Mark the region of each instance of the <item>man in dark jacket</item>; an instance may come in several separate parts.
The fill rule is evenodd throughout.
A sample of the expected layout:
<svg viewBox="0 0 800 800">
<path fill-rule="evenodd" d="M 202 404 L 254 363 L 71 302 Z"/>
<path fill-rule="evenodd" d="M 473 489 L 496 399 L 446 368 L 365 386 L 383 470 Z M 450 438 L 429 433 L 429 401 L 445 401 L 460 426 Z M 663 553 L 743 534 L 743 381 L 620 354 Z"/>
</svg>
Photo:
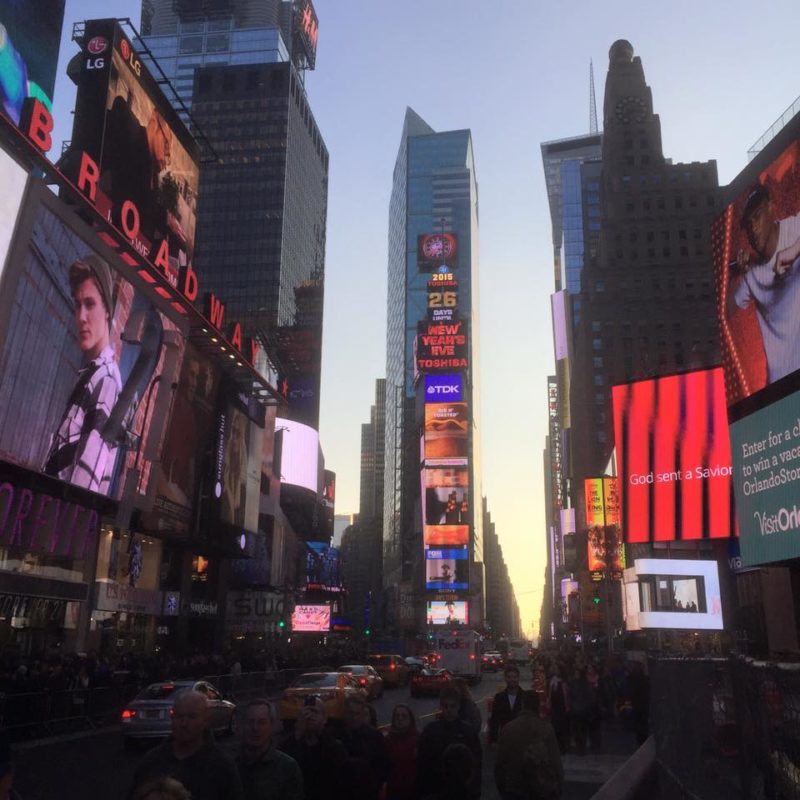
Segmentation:
<svg viewBox="0 0 800 800">
<path fill-rule="evenodd" d="M 520 669 L 514 665 L 507 665 L 504 671 L 506 683 L 506 688 L 495 695 L 492 706 L 492 710 L 489 722 L 489 743 L 497 743 L 500 729 L 520 713 L 522 706 L 522 693 L 519 686 L 520 682 Z"/>
<path fill-rule="evenodd" d="M 342 776 L 343 782 L 343 789 L 347 797 L 353 800 L 377 800 L 381 787 L 388 777 L 390 767 L 388 753 L 383 735 L 375 728 L 368 724 L 369 714 L 368 704 L 361 694 L 348 695 L 345 701 L 344 721 L 345 725 L 341 740 L 347 750 L 349 758 Z"/>
<path fill-rule="evenodd" d="M 343 797 L 341 790 L 341 771 L 347 762 L 348 754 L 341 742 L 325 729 L 326 715 L 323 701 L 317 696 L 306 697 L 306 705 L 301 709 L 294 731 L 287 736 L 279 746 L 280 750 L 293 758 L 299 766 L 302 774 L 306 800 L 336 800 Z"/>
<path fill-rule="evenodd" d="M 294 759 L 277 749 L 273 737 L 273 712 L 269 701 L 262 699 L 255 699 L 245 707 L 243 725 L 243 745 L 241 754 L 238 760 L 238 766 L 244 789 L 244 800 L 304 800 L 303 780 L 300 768 Z"/>
<path fill-rule="evenodd" d="M 473 768 L 467 798 L 479 798 L 481 791 L 481 775 L 482 753 L 479 737 L 466 723 L 459 719 L 459 713 L 461 698 L 457 690 L 447 687 L 440 694 L 440 718 L 429 723 L 424 730 L 419 740 L 418 761 L 418 784 L 420 797 L 445 794 L 447 790 L 443 768 L 443 756 L 449 745 L 458 744 L 466 746 L 473 755 Z"/>
<path fill-rule="evenodd" d="M 231 759 L 212 742 L 209 731 L 209 716 L 206 696 L 196 691 L 187 691 L 180 694 L 175 700 L 172 719 L 172 738 L 149 752 L 138 765 L 127 797 L 131 799 L 144 782 L 161 777 L 172 777 L 179 781 L 191 794 L 192 800 L 243 800 L 242 785 L 235 765 Z"/>
<path fill-rule="evenodd" d="M 502 800 L 553 800 L 560 797 L 564 773 L 557 739 L 552 725 L 539 717 L 539 697 L 534 691 L 522 692 L 522 710 L 518 717 L 506 724 L 500 734 L 495 764 L 495 780 Z"/>
</svg>

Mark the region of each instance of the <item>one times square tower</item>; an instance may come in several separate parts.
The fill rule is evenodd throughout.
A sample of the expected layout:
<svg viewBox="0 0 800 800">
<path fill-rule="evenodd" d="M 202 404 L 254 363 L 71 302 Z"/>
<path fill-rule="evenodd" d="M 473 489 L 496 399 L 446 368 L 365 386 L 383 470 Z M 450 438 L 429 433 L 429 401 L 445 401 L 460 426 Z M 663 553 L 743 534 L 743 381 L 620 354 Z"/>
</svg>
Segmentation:
<svg viewBox="0 0 800 800">
<path fill-rule="evenodd" d="M 477 287 L 478 271 L 478 199 L 470 130 L 436 132 L 411 109 L 407 110 L 394 173 L 389 215 L 385 468 L 384 479 L 384 584 L 386 627 L 399 635 L 410 635 L 424 628 L 453 624 L 480 627 L 485 613 L 480 472 Z"/>
<path fill-rule="evenodd" d="M 278 374 L 274 376 L 289 403 L 288 417 L 318 429 L 328 172 L 328 152 L 310 108 L 304 85 L 306 71 L 315 67 L 318 22 L 311 0 L 143 0 L 142 27 L 145 42 L 191 113 L 193 121 L 216 153 L 202 168 L 199 196 L 196 270 L 204 288 L 225 300 L 225 319 L 236 318 L 259 336 Z"/>
</svg>

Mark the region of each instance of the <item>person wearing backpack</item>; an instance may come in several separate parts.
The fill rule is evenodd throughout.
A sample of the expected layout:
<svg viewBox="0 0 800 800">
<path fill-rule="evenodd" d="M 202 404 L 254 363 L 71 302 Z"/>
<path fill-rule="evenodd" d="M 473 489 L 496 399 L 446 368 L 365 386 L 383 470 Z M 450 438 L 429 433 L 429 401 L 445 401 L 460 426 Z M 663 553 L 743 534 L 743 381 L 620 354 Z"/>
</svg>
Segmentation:
<svg viewBox="0 0 800 800">
<path fill-rule="evenodd" d="M 505 725 L 500 733 L 495 765 L 495 779 L 498 790 L 503 800 L 556 800 L 561 797 L 564 774 L 557 738 L 552 725 L 539 717 L 539 697 L 535 692 L 525 691 L 522 697 L 522 710 L 518 717 Z"/>
</svg>

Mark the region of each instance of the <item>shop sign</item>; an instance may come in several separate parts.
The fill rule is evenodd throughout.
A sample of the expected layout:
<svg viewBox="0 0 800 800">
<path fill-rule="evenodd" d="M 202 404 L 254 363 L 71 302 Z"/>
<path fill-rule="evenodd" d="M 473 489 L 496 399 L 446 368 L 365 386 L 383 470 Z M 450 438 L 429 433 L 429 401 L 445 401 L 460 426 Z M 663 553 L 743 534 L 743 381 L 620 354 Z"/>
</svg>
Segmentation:
<svg viewBox="0 0 800 800">
<path fill-rule="evenodd" d="M 43 616 L 49 620 L 58 621 L 62 618 L 67 601 L 58 599 L 34 597 L 15 594 L 0 594 L 0 617 L 11 617 L 26 618 Z"/>
<path fill-rule="evenodd" d="M 151 590 L 133 587 L 113 582 L 98 582 L 96 584 L 96 606 L 97 610 L 113 612 L 123 612 L 158 615 L 162 612 L 163 594 L 160 590 Z"/>
<path fill-rule="evenodd" d="M 285 609 L 285 599 L 283 594 L 275 592 L 253 591 L 246 591 L 229 592 L 227 598 L 226 621 L 229 627 L 242 631 L 256 631 L 263 632 L 268 623 L 276 624 L 284 617 Z"/>
<path fill-rule="evenodd" d="M 178 616 L 180 612 L 180 592 L 172 591 L 167 591 L 163 593 L 164 597 L 163 612 L 162 612 L 164 616 Z"/>
<path fill-rule="evenodd" d="M 185 604 L 185 612 L 193 616 L 212 617 L 218 615 L 218 603 L 215 601 L 205 601 L 198 600 L 194 601 L 190 601 Z"/>
</svg>

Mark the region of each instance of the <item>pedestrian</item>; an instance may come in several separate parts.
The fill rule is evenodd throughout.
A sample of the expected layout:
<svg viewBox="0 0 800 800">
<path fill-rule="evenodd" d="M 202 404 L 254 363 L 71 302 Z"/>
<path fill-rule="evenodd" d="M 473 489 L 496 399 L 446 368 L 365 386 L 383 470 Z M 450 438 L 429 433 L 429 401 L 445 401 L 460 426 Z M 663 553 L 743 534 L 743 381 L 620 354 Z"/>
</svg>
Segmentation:
<svg viewBox="0 0 800 800">
<path fill-rule="evenodd" d="M 472 755 L 472 767 L 465 797 L 474 798 L 480 797 L 482 752 L 478 735 L 465 723 L 458 716 L 461 703 L 461 697 L 458 691 L 450 686 L 441 690 L 440 699 L 440 718 L 427 724 L 420 737 L 418 755 L 418 783 L 419 795 L 423 797 L 441 792 L 447 789 L 442 757 L 449 745 L 464 744 Z"/>
<path fill-rule="evenodd" d="M 14 768 L 10 743 L 9 739 L 5 731 L 0 731 L 0 800 L 6 800 L 11 797 L 12 786 L 14 774 Z"/>
<path fill-rule="evenodd" d="M 568 686 L 561 676 L 561 670 L 558 664 L 554 664 L 551 677 L 548 686 L 548 701 L 550 712 L 550 720 L 555 732 L 561 754 L 565 754 L 568 750 L 570 737 L 569 700 Z"/>
<path fill-rule="evenodd" d="M 455 678 L 451 680 L 451 685 L 458 690 L 461 697 L 461 704 L 459 712 L 459 718 L 469 726 L 479 736 L 482 728 L 482 716 L 479 708 L 473 699 L 466 680 L 462 678 Z"/>
<path fill-rule="evenodd" d="M 522 710 L 518 717 L 507 724 L 500 733 L 495 764 L 495 779 L 498 790 L 503 800 L 554 800 L 561 796 L 564 772 L 556 734 L 551 724 L 539 717 L 539 696 L 534 692 L 528 691 L 523 693 Z"/>
<path fill-rule="evenodd" d="M 302 774 L 306 800 L 337 800 L 344 797 L 341 791 L 341 772 L 347 762 L 348 754 L 343 744 L 325 729 L 326 717 L 324 703 L 318 695 L 308 695 L 305 700 L 305 704 L 300 712 L 293 731 L 283 739 L 279 746 L 280 750 L 293 758 L 299 766 Z"/>
<path fill-rule="evenodd" d="M 278 750 L 273 735 L 275 720 L 271 704 L 266 699 L 256 699 L 249 702 L 243 712 L 243 735 L 242 750 L 237 763 L 243 786 L 245 800 L 303 800 L 304 795 L 302 774 L 296 761 L 288 755 Z"/>
<path fill-rule="evenodd" d="M 173 778 L 167 777 L 159 777 L 146 782 L 138 789 L 134 795 L 133 800 L 191 800 L 191 795 L 182 783 Z"/>
<path fill-rule="evenodd" d="M 242 784 L 234 762 L 219 748 L 215 745 L 210 735 L 208 703 L 205 695 L 195 691 L 186 691 L 178 695 L 173 706 L 171 739 L 146 754 L 135 771 L 128 797 L 133 798 L 138 790 L 144 783 L 158 778 L 171 777 L 179 781 L 190 793 L 192 800 L 243 800 Z"/>
<path fill-rule="evenodd" d="M 425 796 L 422 800 L 462 800 L 466 797 L 474 797 L 473 790 L 475 778 L 475 759 L 469 747 L 463 744 L 455 743 L 447 746 L 442 754 L 440 762 L 440 770 L 442 778 L 441 787 L 435 792 Z"/>
<path fill-rule="evenodd" d="M 409 705 L 399 704 L 393 709 L 390 727 L 386 735 L 386 745 L 389 761 L 389 773 L 386 784 L 386 800 L 416 800 L 417 764 L 417 750 L 419 738 L 414 714 Z"/>
<path fill-rule="evenodd" d="M 573 737 L 575 742 L 576 751 L 578 755 L 585 755 L 590 722 L 596 703 L 592 687 L 587 679 L 585 667 L 576 667 L 572 680 L 569 682 L 570 716 Z"/>
<path fill-rule="evenodd" d="M 344 703 L 344 730 L 340 740 L 347 751 L 348 759 L 342 775 L 343 789 L 347 797 L 353 800 L 377 800 L 380 791 L 389 774 L 390 764 L 384 737 L 369 721 L 368 704 L 360 692 L 346 696 Z"/>
<path fill-rule="evenodd" d="M 489 722 L 489 741 L 492 745 L 497 742 L 500 728 L 519 714 L 521 710 L 520 671 L 516 665 L 507 665 L 504 670 L 506 688 L 495 695 L 492 705 L 492 710 Z"/>
<path fill-rule="evenodd" d="M 643 745 L 649 734 L 649 680 L 641 663 L 633 662 L 627 684 L 627 693 L 631 704 L 634 730 L 637 746 Z"/>
</svg>

